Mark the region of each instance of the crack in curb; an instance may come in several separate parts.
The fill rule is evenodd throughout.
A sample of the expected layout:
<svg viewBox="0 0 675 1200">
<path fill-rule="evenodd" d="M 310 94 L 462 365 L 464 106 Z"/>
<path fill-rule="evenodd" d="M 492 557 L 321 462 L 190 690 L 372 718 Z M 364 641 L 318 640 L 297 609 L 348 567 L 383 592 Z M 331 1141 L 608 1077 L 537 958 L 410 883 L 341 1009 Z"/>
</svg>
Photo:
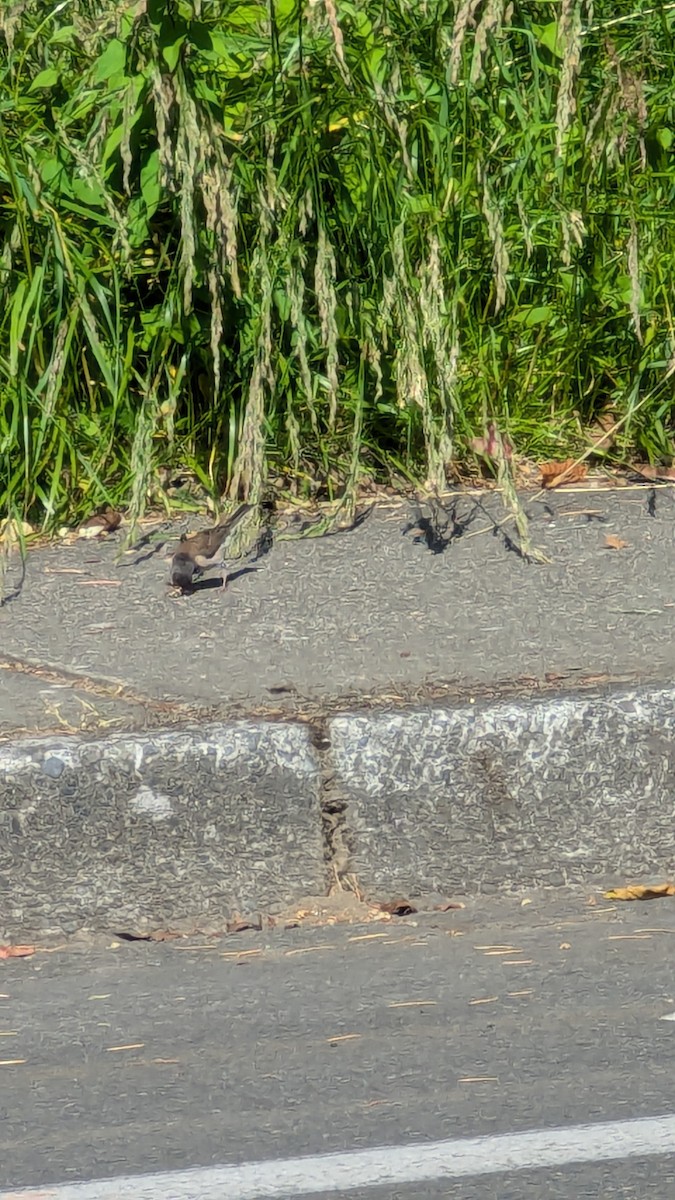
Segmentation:
<svg viewBox="0 0 675 1200">
<path fill-rule="evenodd" d="M 348 823 L 348 799 L 337 781 L 338 777 L 334 762 L 329 720 L 323 719 L 311 723 L 308 727 L 311 743 L 319 758 L 319 799 L 325 864 L 327 869 L 327 895 L 342 891 L 351 891 L 361 900 L 362 895 L 357 878 L 350 870 L 352 850 L 352 838 Z"/>
</svg>

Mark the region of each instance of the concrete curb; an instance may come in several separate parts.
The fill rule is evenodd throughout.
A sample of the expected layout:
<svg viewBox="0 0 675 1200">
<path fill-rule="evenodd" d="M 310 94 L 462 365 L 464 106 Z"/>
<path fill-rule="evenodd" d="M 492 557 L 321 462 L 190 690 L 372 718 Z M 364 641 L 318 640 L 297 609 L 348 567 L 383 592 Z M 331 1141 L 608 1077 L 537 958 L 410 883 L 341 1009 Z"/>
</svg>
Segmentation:
<svg viewBox="0 0 675 1200">
<path fill-rule="evenodd" d="M 298 725 L 243 722 L 166 732 L 113 736 L 105 740 L 37 738 L 0 746 L 0 822 L 5 831 L 0 848 L 0 930 L 13 937 L 20 932 L 55 930 L 70 934 L 83 927 L 132 928 L 147 921 L 156 927 L 184 919 L 272 909 L 301 895 L 325 893 L 326 880 L 319 802 L 319 777 L 308 730 Z"/>
<path fill-rule="evenodd" d="M 41 737 L 0 745 L 0 936 L 19 937 L 35 931 L 163 925 L 203 917 L 212 923 L 236 912 L 273 911 L 304 896 L 323 894 L 340 877 L 352 875 L 366 894 L 415 895 L 574 882 L 672 873 L 675 868 L 675 687 L 654 687 L 533 699 L 339 715 L 314 723 L 241 720 L 174 731 L 116 735 L 103 739 Z"/>
</svg>

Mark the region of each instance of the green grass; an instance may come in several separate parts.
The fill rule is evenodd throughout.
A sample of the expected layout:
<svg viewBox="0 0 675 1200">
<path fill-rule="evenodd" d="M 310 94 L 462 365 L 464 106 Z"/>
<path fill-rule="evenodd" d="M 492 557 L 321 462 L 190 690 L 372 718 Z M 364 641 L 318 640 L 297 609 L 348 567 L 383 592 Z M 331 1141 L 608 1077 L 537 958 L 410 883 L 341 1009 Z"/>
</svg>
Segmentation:
<svg viewBox="0 0 675 1200">
<path fill-rule="evenodd" d="M 675 4 L 600 0 L 505 4 L 505 0 L 315 0 L 130 2 L 126 0 L 8 0 L 0 14 L 0 512 L 49 528 L 106 503 L 130 505 L 133 517 L 161 494 L 160 469 L 186 465 L 214 497 L 260 497 L 273 479 L 299 494 L 354 492 L 360 477 L 419 479 L 441 486 L 448 467 L 493 418 L 519 453 L 539 460 L 584 452 L 587 426 L 607 408 L 622 422 L 613 454 L 669 461 L 673 453 L 675 222 Z"/>
</svg>

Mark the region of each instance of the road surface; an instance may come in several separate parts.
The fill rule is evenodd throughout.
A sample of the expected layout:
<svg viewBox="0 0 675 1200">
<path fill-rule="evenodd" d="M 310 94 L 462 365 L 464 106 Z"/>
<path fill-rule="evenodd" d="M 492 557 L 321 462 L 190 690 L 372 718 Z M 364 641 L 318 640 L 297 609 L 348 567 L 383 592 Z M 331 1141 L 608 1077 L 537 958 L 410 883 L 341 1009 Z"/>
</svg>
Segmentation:
<svg viewBox="0 0 675 1200">
<path fill-rule="evenodd" d="M 485 1199 L 675 1196 L 675 901 L 614 905 L 580 891 L 471 901 L 462 912 L 424 914 L 383 922 L 243 933 L 219 940 L 201 938 L 165 943 L 83 942 L 0 965 L 0 1199 L 22 1187 L 54 1200 L 122 1200 L 128 1196 L 198 1200 L 293 1195 L 481 1200 Z"/>
</svg>

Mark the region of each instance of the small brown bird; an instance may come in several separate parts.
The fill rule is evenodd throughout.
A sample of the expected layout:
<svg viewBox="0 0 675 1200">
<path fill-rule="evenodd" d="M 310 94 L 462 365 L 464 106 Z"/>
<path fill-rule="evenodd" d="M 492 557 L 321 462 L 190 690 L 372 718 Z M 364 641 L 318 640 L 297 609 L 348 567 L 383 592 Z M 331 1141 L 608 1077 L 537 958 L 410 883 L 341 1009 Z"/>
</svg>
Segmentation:
<svg viewBox="0 0 675 1200">
<path fill-rule="evenodd" d="M 211 568 L 224 565 L 221 549 L 223 543 L 231 531 L 251 509 L 252 505 L 244 504 L 218 525 L 189 536 L 185 534 L 181 537 L 179 547 L 172 557 L 171 566 L 171 584 L 184 590 L 189 590 L 193 585 L 194 577 Z M 223 575 L 223 586 L 226 581 Z"/>
</svg>

